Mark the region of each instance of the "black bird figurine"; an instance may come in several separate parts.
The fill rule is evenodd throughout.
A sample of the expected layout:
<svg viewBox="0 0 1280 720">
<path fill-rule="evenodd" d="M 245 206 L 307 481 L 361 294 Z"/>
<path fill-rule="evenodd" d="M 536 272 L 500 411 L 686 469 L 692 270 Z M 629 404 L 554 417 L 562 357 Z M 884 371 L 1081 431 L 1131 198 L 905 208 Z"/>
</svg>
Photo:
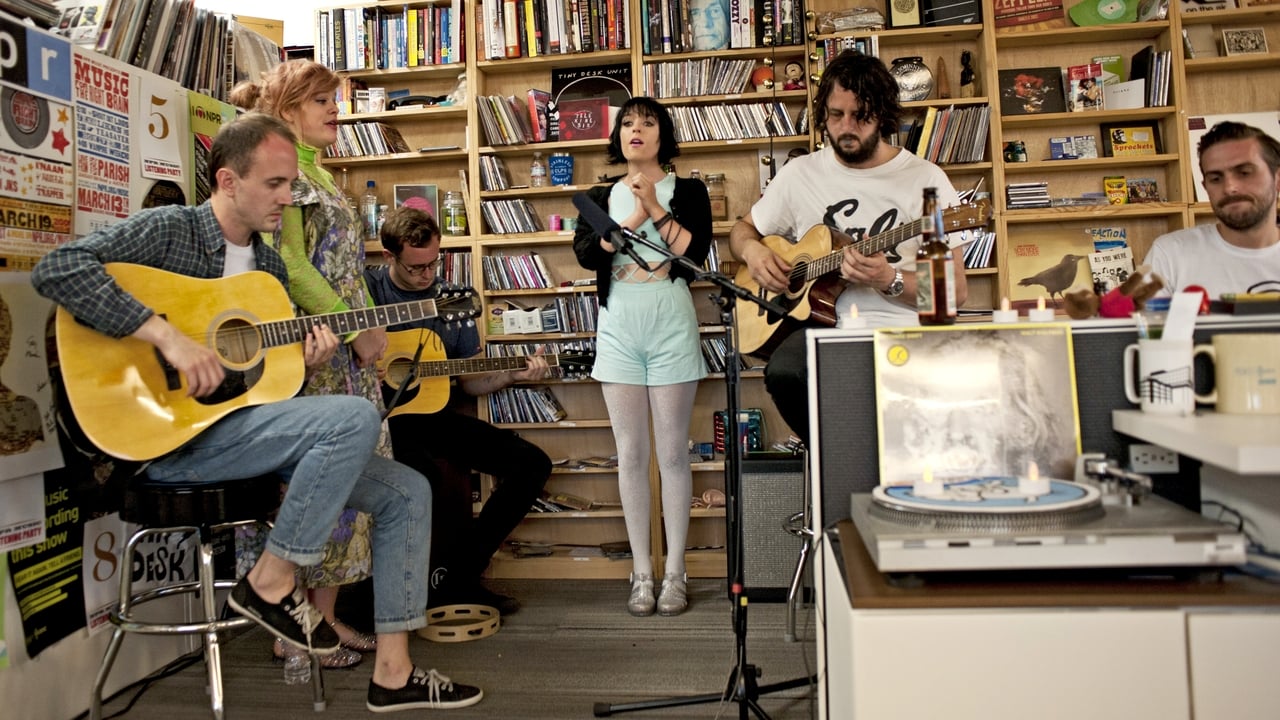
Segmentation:
<svg viewBox="0 0 1280 720">
<path fill-rule="evenodd" d="M 1023 278 L 1018 282 L 1018 286 L 1027 286 L 1038 285 L 1043 286 L 1048 293 L 1051 300 L 1056 296 L 1062 297 L 1063 292 L 1070 288 L 1074 282 L 1078 272 L 1079 262 L 1086 257 L 1067 253 L 1058 263 L 1029 277 Z"/>
</svg>

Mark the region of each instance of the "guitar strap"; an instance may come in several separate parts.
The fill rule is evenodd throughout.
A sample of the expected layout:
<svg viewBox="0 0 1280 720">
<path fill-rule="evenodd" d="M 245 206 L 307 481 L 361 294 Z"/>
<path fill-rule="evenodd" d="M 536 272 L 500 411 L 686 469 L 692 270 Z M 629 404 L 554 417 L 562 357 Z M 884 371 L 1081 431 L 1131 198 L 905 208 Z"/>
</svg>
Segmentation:
<svg viewBox="0 0 1280 720">
<path fill-rule="evenodd" d="M 420 329 L 420 340 L 412 360 L 410 369 L 404 380 L 400 383 L 392 397 L 387 403 L 380 419 L 385 421 L 390 412 L 396 407 L 406 387 L 413 383 L 417 378 L 420 359 L 426 344 L 430 336 Z"/>
</svg>

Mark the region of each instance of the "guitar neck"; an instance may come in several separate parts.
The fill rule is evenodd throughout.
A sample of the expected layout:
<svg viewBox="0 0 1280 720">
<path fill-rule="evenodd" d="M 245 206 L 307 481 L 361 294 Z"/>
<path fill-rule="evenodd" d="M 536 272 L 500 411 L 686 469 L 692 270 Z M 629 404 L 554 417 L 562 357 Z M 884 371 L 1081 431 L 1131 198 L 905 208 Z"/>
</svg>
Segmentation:
<svg viewBox="0 0 1280 720">
<path fill-rule="evenodd" d="M 341 337 L 354 332 L 436 317 L 437 313 L 435 300 L 421 300 L 320 315 L 313 315 L 263 323 L 259 326 L 265 347 L 275 347 L 302 342 L 312 327 L 318 323 L 327 324 L 335 334 Z"/>
<path fill-rule="evenodd" d="M 908 239 L 922 233 L 923 219 L 918 219 L 911 222 L 894 228 L 863 240 L 851 243 L 861 255 L 873 255 L 892 248 Z M 839 270 L 843 251 L 842 247 L 812 262 L 806 268 L 806 280 L 811 280 Z"/>
<path fill-rule="evenodd" d="M 508 357 L 421 361 L 417 365 L 417 378 L 429 377 L 450 376 L 501 371 L 515 371 L 522 370 L 528 365 L 525 355 Z M 558 367 L 559 355 L 543 355 L 549 367 Z"/>
</svg>

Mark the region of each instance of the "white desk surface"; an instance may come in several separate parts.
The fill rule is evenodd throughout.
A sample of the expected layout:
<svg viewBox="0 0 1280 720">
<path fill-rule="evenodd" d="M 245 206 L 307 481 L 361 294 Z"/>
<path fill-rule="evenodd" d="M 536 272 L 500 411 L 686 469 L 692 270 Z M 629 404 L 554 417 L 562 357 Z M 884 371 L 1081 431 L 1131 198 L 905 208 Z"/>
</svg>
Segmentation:
<svg viewBox="0 0 1280 720">
<path fill-rule="evenodd" d="M 1122 433 L 1239 474 L 1280 474 L 1280 415 L 1225 415 L 1207 411 L 1184 417 L 1144 413 L 1139 410 L 1114 410 L 1112 414 L 1113 429 Z"/>
</svg>

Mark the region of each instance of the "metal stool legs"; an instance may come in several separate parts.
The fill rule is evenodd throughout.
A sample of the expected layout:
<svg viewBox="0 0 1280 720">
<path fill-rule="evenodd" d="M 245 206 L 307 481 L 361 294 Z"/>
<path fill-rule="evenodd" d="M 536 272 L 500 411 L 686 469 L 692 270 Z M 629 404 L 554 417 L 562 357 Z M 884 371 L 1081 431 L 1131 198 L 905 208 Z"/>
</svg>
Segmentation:
<svg viewBox="0 0 1280 720">
<path fill-rule="evenodd" d="M 239 615 L 223 620 L 219 619 L 215 590 L 230 588 L 235 582 L 230 580 L 217 581 L 214 576 L 213 546 L 210 538 L 202 537 L 197 549 L 197 581 L 178 583 L 134 593 L 130 570 L 137 545 L 148 535 L 170 533 L 200 533 L 202 529 L 191 526 L 161 528 L 144 528 L 135 533 L 125 545 L 121 572 L 118 605 L 110 614 L 110 620 L 115 626 L 92 688 L 90 711 L 90 720 L 103 720 L 103 691 L 126 634 L 130 632 L 167 635 L 201 635 L 212 716 L 215 720 L 224 720 L 225 716 L 221 655 L 218 633 L 234 628 L 250 626 L 252 621 Z M 133 615 L 135 607 L 155 599 L 191 592 L 199 596 L 203 616 L 199 621 L 187 623 L 170 623 L 137 620 Z M 318 656 L 311 655 L 313 702 L 314 709 L 319 712 L 326 708 L 322 670 Z"/>
<path fill-rule="evenodd" d="M 787 621 L 784 640 L 788 642 L 796 642 L 796 619 L 798 607 L 803 590 L 803 579 L 807 568 L 814 536 L 811 513 L 811 490 L 809 482 L 809 466 L 806 458 L 804 465 L 804 505 L 802 510 L 789 517 L 783 524 L 784 531 L 802 539 L 802 544 L 787 596 Z"/>
</svg>

